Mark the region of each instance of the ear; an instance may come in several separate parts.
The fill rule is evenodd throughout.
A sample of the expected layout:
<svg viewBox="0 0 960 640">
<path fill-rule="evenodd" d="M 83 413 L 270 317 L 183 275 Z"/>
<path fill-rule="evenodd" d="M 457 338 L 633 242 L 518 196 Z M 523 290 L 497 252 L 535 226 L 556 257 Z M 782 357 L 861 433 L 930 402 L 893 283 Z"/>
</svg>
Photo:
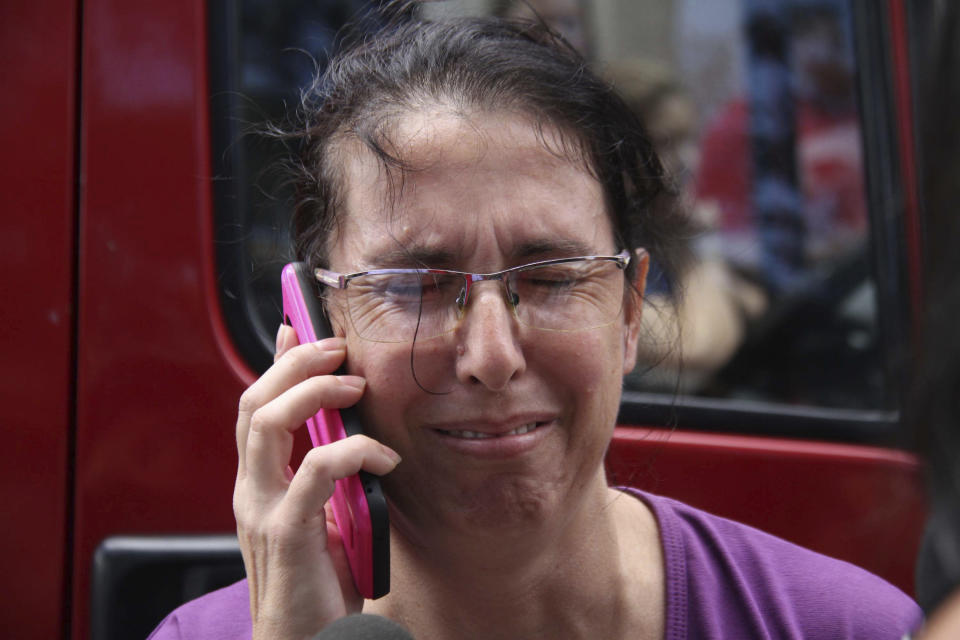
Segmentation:
<svg viewBox="0 0 960 640">
<path fill-rule="evenodd" d="M 641 324 L 642 312 L 646 281 L 649 267 L 649 255 L 645 249 L 637 248 L 635 254 L 637 277 L 634 290 L 630 292 L 633 303 L 625 308 L 623 344 L 623 374 L 625 375 L 631 372 L 636 365 L 638 340 Z"/>
</svg>

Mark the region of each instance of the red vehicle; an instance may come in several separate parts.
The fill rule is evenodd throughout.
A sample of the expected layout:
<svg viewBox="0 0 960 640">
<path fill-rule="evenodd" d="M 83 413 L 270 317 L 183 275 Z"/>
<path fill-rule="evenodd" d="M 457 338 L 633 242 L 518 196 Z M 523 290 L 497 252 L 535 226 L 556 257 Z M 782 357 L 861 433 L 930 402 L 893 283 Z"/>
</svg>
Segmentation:
<svg viewBox="0 0 960 640">
<path fill-rule="evenodd" d="M 277 3 L 264 10 L 255 2 L 68 0 L 40 3 L 15 0 L 0 7 L 2 70 L 3 212 L 2 397 L 7 445 L 2 451 L 5 567 L 0 627 L 15 638 L 125 637 L 148 630 L 179 601 L 242 575 L 232 535 L 231 497 L 236 460 L 233 425 L 239 396 L 269 362 L 269 344 L 279 317 L 266 292 L 279 295 L 278 279 L 238 267 L 276 239 L 256 235 L 277 223 L 258 221 L 244 184 L 257 176 L 245 171 L 257 154 L 236 141 L 237 92 L 256 94 L 257 35 L 248 28 L 266 14 L 292 22 L 297 3 Z M 921 221 L 917 199 L 911 54 L 926 17 L 910 0 L 840 3 L 856 68 L 857 140 L 863 151 L 863 196 L 869 221 L 858 269 L 829 273 L 829 281 L 853 279 L 826 311 L 802 296 L 784 297 L 707 394 L 678 397 L 641 388 L 626 390 L 608 465 L 613 480 L 671 496 L 865 567 L 911 593 L 914 561 L 926 512 L 916 457 L 901 447 L 899 367 L 913 342 L 920 297 Z M 786 338 L 816 315 L 841 334 L 843 344 L 863 344 L 840 310 L 864 279 L 871 282 L 873 317 L 861 370 L 845 366 L 856 359 L 832 343 Z M 817 371 L 788 392 L 767 389 L 759 396 L 741 390 L 754 378 L 783 378 L 783 372 L 757 356 L 787 343 L 802 345 Z M 354 2 L 315 3 L 327 24 L 343 23 Z M 836 399 L 819 387 L 839 385 L 838 379 L 873 390 Z M 600 26 L 592 50 L 599 56 L 607 44 Z M 285 70 L 296 81 L 302 59 Z M 799 355 L 782 356 L 794 372 Z"/>
</svg>

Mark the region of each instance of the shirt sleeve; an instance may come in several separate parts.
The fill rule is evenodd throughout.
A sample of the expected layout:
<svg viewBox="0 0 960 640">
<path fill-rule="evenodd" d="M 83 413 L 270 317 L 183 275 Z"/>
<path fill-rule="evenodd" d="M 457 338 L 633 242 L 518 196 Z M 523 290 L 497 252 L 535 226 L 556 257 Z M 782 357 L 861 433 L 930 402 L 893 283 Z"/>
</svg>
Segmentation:
<svg viewBox="0 0 960 640">
<path fill-rule="evenodd" d="M 250 640 L 252 635 L 252 625 L 249 610 L 248 586 L 245 579 L 232 585 L 208 594 L 187 603 L 172 612 L 156 627 L 147 640 Z"/>
<path fill-rule="evenodd" d="M 153 631 L 146 640 L 182 640 L 183 637 L 180 632 L 179 622 L 175 611 L 166 617 Z"/>
</svg>

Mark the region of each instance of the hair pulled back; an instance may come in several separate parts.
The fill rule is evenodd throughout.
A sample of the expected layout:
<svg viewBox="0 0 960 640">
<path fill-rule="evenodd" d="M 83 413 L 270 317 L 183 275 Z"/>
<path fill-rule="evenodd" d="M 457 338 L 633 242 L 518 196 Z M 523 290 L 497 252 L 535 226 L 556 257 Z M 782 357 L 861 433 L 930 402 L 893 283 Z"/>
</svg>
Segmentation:
<svg viewBox="0 0 960 640">
<path fill-rule="evenodd" d="M 342 152 L 351 140 L 371 151 L 387 168 L 415 171 L 394 153 L 389 133 L 403 115 L 428 105 L 448 105 L 459 111 L 510 112 L 529 117 L 539 132 L 549 127 L 562 135 L 565 154 L 583 165 L 602 185 L 617 244 L 622 248 L 645 247 L 668 278 L 678 270 L 683 220 L 674 204 L 673 192 L 641 122 L 610 85 L 591 72 L 578 52 L 542 23 L 494 18 L 459 18 L 433 22 L 413 17 L 415 3 L 405 3 L 401 14 L 374 33 L 346 43 L 302 96 L 296 126 L 283 137 L 300 145 L 293 163 L 294 211 L 292 231 L 296 257 L 313 267 L 326 266 L 330 240 L 343 218 Z M 633 269 L 627 274 L 632 282 L 637 275 Z"/>
</svg>

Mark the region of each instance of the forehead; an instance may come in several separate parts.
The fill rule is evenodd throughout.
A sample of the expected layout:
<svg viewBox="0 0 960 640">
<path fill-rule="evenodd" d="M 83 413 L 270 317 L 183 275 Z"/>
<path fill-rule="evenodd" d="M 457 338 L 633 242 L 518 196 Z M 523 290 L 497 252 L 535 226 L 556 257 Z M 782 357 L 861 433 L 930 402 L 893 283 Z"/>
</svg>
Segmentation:
<svg viewBox="0 0 960 640">
<path fill-rule="evenodd" d="M 388 151 L 403 162 L 407 170 L 389 169 L 368 150 L 356 144 L 344 160 L 344 219 L 330 252 L 332 268 L 348 270 L 420 261 L 439 266 L 493 270 L 528 257 L 614 252 L 613 234 L 600 183 L 587 171 L 576 146 L 552 128 L 537 128 L 522 116 L 500 113 L 478 113 L 467 115 L 439 107 L 407 114 L 397 122 Z"/>
</svg>

